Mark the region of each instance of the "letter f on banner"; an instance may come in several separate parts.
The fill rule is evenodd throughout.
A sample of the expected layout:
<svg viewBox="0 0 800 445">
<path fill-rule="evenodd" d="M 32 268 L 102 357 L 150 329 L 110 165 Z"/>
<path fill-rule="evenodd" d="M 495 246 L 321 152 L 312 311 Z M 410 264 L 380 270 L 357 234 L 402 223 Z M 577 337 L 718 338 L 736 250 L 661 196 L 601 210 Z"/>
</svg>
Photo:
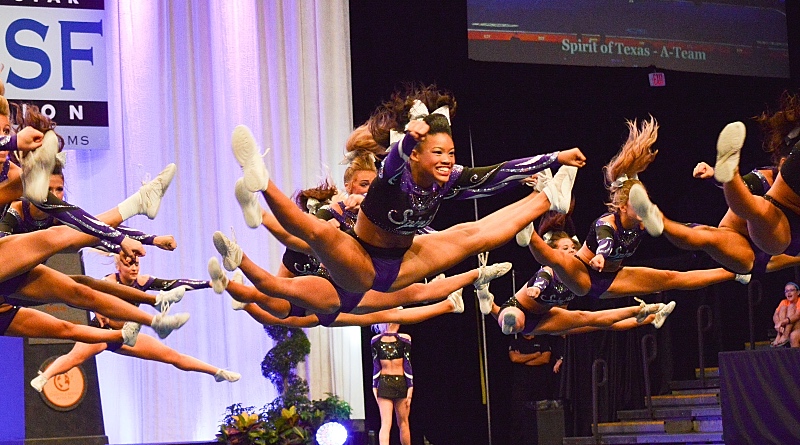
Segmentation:
<svg viewBox="0 0 800 445">
<path fill-rule="evenodd" d="M 74 90 L 72 74 L 72 62 L 76 60 L 81 60 L 88 61 L 93 65 L 93 51 L 91 48 L 87 49 L 78 49 L 72 48 L 72 43 L 71 38 L 73 33 L 96 34 L 103 35 L 102 22 L 79 22 L 61 21 L 62 71 L 63 81 L 62 86 L 62 90 Z"/>
</svg>

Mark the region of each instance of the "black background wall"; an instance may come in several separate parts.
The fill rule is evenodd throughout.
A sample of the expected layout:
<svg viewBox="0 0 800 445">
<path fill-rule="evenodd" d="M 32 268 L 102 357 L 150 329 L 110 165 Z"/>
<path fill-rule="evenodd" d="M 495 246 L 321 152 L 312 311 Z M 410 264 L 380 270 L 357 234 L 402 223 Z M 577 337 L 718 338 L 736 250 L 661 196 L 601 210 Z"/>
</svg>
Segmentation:
<svg viewBox="0 0 800 445">
<path fill-rule="evenodd" d="M 727 208 L 719 188 L 691 178 L 691 170 L 698 161 L 714 162 L 716 137 L 726 123 L 742 119 L 749 130 L 740 165 L 745 170 L 770 163 L 761 149 L 761 134 L 750 118 L 773 106 L 783 89 L 797 90 L 800 84 L 800 2 L 787 2 L 792 79 L 740 77 L 666 71 L 666 87 L 650 88 L 647 75 L 653 68 L 603 68 L 479 62 L 467 60 L 467 2 L 379 1 L 352 0 L 350 6 L 354 122 L 363 122 L 374 108 L 405 81 L 434 83 L 453 92 L 459 103 L 453 123 L 457 162 L 470 166 L 472 147 L 475 165 L 489 165 L 504 160 L 578 146 L 589 160 L 577 177 L 574 192 L 577 202 L 573 218 L 582 239 L 592 221 L 606 210 L 601 168 L 616 152 L 627 134 L 625 119 L 642 119 L 651 114 L 660 122 L 657 160 L 641 175 L 654 201 L 674 220 L 716 225 Z M 464 290 L 466 312 L 402 328 L 413 336 L 415 388 L 411 414 L 412 443 L 423 444 L 423 436 L 435 445 L 488 443 L 487 410 L 483 400 L 480 321 L 472 288 Z M 646 297 L 649 301 L 676 300 L 679 306 L 658 334 L 659 356 L 652 372 L 655 391 L 661 391 L 668 380 L 689 378 L 698 364 L 696 309 L 702 303 L 713 308 L 714 324 L 705 353 L 707 365 L 716 365 L 717 351 L 742 349 L 749 336 L 745 287 L 732 282 L 707 289 Z M 609 360 L 613 395 L 604 405 L 604 416 L 610 417 L 616 409 L 642 407 L 643 386 L 638 348 L 641 335 L 657 332 L 648 327 L 622 333 L 600 333 L 573 338 L 564 381 L 569 390 L 568 431 L 579 436 L 590 434 L 590 365 L 596 356 Z M 490 318 L 485 319 L 493 444 L 508 443 L 510 365 L 507 354 L 508 339 Z M 682 270 L 715 266 L 705 255 L 679 251 L 662 238 L 647 238 L 630 263 Z M 775 305 L 782 297 L 783 284 L 794 277 L 793 269 L 774 274 L 764 283 L 765 301 L 756 308 L 756 340 L 765 340 Z M 538 268 L 528 252 L 511 243 L 491 253 L 490 262 L 513 261 L 517 288 Z M 440 229 L 475 217 L 476 207 L 473 201 L 445 202 L 433 226 Z M 378 430 L 378 412 L 367 381 L 371 370 L 368 347 L 369 331 L 364 329 L 364 366 L 368 429 Z M 476 202 L 479 217 L 522 197 L 526 190 Z M 499 305 L 513 293 L 509 275 L 492 283 L 491 288 Z M 631 298 L 603 302 L 579 301 L 574 307 L 591 308 L 630 305 Z M 466 260 L 454 272 L 476 267 L 477 259 Z"/>
</svg>

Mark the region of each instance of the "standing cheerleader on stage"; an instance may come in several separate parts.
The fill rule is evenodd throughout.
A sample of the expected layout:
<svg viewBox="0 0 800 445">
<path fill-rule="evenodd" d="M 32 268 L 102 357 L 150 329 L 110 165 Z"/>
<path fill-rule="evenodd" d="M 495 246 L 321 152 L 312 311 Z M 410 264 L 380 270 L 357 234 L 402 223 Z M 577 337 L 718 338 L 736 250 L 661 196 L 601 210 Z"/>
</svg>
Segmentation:
<svg viewBox="0 0 800 445">
<path fill-rule="evenodd" d="M 631 187 L 641 183 L 638 179 L 638 173 L 643 171 L 655 157 L 658 151 L 652 147 L 657 137 L 658 124 L 652 118 L 642 122 L 640 129 L 635 122 L 628 122 L 629 136 L 619 152 L 604 169 L 611 196 L 609 212 L 596 220 L 583 245 L 575 255 L 552 249 L 535 232 L 531 238 L 529 247 L 535 259 L 541 264 L 551 267 L 562 282 L 577 295 L 598 298 L 611 298 L 651 294 L 671 289 L 691 290 L 734 279 L 743 283 L 749 282 L 749 275 L 740 276 L 721 268 L 683 272 L 642 267 L 622 267 L 622 261 L 634 254 L 645 232 L 641 220 L 628 199 Z"/>
<path fill-rule="evenodd" d="M 379 408 L 381 419 L 381 426 L 379 432 L 379 445 L 389 445 L 393 411 L 396 415 L 401 445 L 411 445 L 411 439 L 409 421 L 410 406 L 413 392 L 413 373 L 411 363 L 411 337 L 407 334 L 398 332 L 401 325 L 394 323 L 373 325 L 373 330 L 379 334 L 372 338 L 371 343 L 373 362 L 373 393 Z"/>
</svg>

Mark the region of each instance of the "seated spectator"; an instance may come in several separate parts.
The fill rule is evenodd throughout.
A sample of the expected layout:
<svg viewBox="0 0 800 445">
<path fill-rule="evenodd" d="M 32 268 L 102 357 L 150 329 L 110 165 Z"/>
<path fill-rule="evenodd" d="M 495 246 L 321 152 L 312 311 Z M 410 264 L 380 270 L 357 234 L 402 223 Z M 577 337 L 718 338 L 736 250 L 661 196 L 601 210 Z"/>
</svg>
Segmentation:
<svg viewBox="0 0 800 445">
<path fill-rule="evenodd" d="M 791 347 L 800 347 L 800 313 L 800 299 L 797 298 L 800 296 L 800 286 L 793 282 L 788 282 L 785 286 L 784 293 L 786 298 L 780 302 L 774 313 L 773 318 L 775 328 L 778 334 L 771 346 L 776 347 L 781 347 L 789 343 Z"/>
</svg>

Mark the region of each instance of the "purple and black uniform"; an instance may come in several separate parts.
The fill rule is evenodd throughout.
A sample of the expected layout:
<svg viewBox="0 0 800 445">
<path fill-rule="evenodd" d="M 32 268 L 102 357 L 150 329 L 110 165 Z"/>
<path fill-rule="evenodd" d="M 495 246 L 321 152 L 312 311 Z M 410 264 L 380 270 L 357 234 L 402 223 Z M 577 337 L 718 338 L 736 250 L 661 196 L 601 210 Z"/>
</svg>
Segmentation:
<svg viewBox="0 0 800 445">
<path fill-rule="evenodd" d="M 586 245 L 591 251 L 603 256 L 606 260 L 621 261 L 634 254 L 645 232 L 637 223 L 631 230 L 623 228 L 619 214 L 613 213 L 615 227 L 601 218 L 612 214 L 608 213 L 595 220 L 593 229 L 589 231 L 586 241 Z M 577 255 L 575 255 L 584 265 L 590 277 L 591 286 L 587 296 L 598 298 L 608 290 L 621 268 L 613 272 L 598 272 Z"/>
<path fill-rule="evenodd" d="M 0 151 L 17 151 L 17 135 L 6 135 L 4 136 L 0 136 Z"/>
<path fill-rule="evenodd" d="M 407 397 L 407 389 L 413 386 L 413 373 L 410 360 L 411 346 L 411 340 L 403 337 L 396 333 L 385 333 L 375 336 L 371 341 L 371 346 L 373 361 L 373 388 L 377 388 L 378 392 L 378 397 L 390 399 L 402 399 Z M 403 359 L 403 375 L 391 375 L 381 374 L 382 367 L 381 360 L 395 360 L 398 359 Z M 386 336 L 390 336 L 394 337 L 394 341 L 386 342 L 381 339 Z"/>
<path fill-rule="evenodd" d="M 741 177 L 753 196 L 761 196 L 775 205 L 784 212 L 791 223 L 792 219 L 788 216 L 793 213 L 782 208 L 782 204 L 776 202 L 770 197 L 766 195 L 771 187 L 770 183 L 762 171 L 768 170 L 772 172 L 773 179 L 778 177 L 778 167 L 770 166 L 755 169 Z M 755 278 L 763 277 L 766 273 L 767 266 L 772 257 L 756 246 L 749 238 L 748 241 L 754 253 L 754 262 L 750 274 Z M 691 227 L 700 226 L 701 224 L 690 223 L 686 225 Z M 793 239 L 797 237 L 793 236 Z"/>
<path fill-rule="evenodd" d="M 13 151 L 17 149 L 16 135 L 11 136 L 0 136 L 0 151 Z M 11 160 L 8 156 L 0 169 L 0 183 L 5 182 L 8 178 Z M 5 214 L 11 203 L 7 203 L 0 206 L 0 213 Z"/>
<path fill-rule="evenodd" d="M 143 291 L 155 290 L 162 291 L 171 290 L 182 286 L 186 288 L 187 291 L 192 290 L 197 290 L 210 288 L 211 284 L 209 281 L 189 279 L 163 279 L 150 276 L 144 284 L 140 284 L 138 280 L 134 280 L 133 284 L 128 285 L 121 282 L 119 273 L 118 272 L 114 274 L 116 282 L 119 284 L 124 285 Z"/>
<path fill-rule="evenodd" d="M 429 188 L 423 188 L 414 183 L 408 163 L 409 156 L 418 142 L 408 133 L 402 140 L 392 145 L 387 156 L 383 161 L 378 175 L 371 185 L 369 192 L 361 204 L 361 211 L 376 226 L 392 234 L 410 236 L 431 224 L 443 199 L 472 199 L 494 195 L 518 184 L 521 180 L 549 167 L 556 168 L 560 165 L 557 161 L 558 152 L 514 160 L 487 167 L 468 168 L 457 164 L 453 165 L 449 180 L 443 186 L 435 183 Z M 396 279 L 406 249 L 383 249 L 372 246 L 356 238 L 371 256 L 376 275 L 371 289 L 387 292 Z"/>
<path fill-rule="evenodd" d="M 795 144 L 793 148 L 782 164 L 780 170 L 781 177 L 786 184 L 795 194 L 800 195 L 800 142 L 790 142 Z M 772 196 L 764 194 L 764 198 L 778 208 L 785 216 L 789 222 L 791 238 L 789 244 L 783 253 L 792 256 L 797 256 L 800 252 L 800 216 L 790 208 L 776 200 Z"/>
<path fill-rule="evenodd" d="M 292 273 L 297 276 L 317 276 L 327 280 L 336 287 L 331 278 L 327 270 L 315 257 L 286 248 L 282 258 L 283 265 Z M 360 297 L 352 307 L 342 302 L 339 310 L 330 314 L 315 314 L 321 326 L 330 326 L 336 319 L 340 313 L 352 311 L 360 301 Z M 286 317 L 301 317 L 306 315 L 306 309 L 291 303 L 290 304 L 290 310 Z"/>
<path fill-rule="evenodd" d="M 543 305 L 552 306 L 562 306 L 567 304 L 575 298 L 575 294 L 571 292 L 567 286 L 556 276 L 543 267 L 528 281 L 527 286 L 540 289 L 540 294 L 536 297 L 536 301 Z"/>
<path fill-rule="evenodd" d="M 98 248 L 107 251 L 117 253 L 121 250 L 119 244 L 125 236 L 138 241 L 145 245 L 153 245 L 156 236 L 147 234 L 138 230 L 129 228 L 121 225 L 114 229 L 99 221 L 81 209 L 58 199 L 55 195 L 49 194 L 47 202 L 36 207 L 49 214 L 47 218 L 40 220 L 34 219 L 30 212 L 30 202 L 22 199 L 22 215 L 10 206 L 0 222 L 0 238 L 11 234 L 28 233 L 45 229 L 56 225 L 59 220 L 70 227 L 101 239 Z"/>
<path fill-rule="evenodd" d="M 547 307 L 563 306 L 567 304 L 575 298 L 575 294 L 570 291 L 565 284 L 560 281 L 557 276 L 552 275 L 545 268 L 541 268 L 527 283 L 527 287 L 534 287 L 540 290 L 539 295 L 534 299 L 539 303 Z M 532 312 L 520 304 L 515 296 L 513 296 L 501 306 L 500 311 L 508 307 L 515 307 L 521 310 L 525 315 L 525 325 L 521 333 L 528 334 L 533 333 L 541 320 L 547 313 L 547 311 L 538 314 Z"/>
</svg>

